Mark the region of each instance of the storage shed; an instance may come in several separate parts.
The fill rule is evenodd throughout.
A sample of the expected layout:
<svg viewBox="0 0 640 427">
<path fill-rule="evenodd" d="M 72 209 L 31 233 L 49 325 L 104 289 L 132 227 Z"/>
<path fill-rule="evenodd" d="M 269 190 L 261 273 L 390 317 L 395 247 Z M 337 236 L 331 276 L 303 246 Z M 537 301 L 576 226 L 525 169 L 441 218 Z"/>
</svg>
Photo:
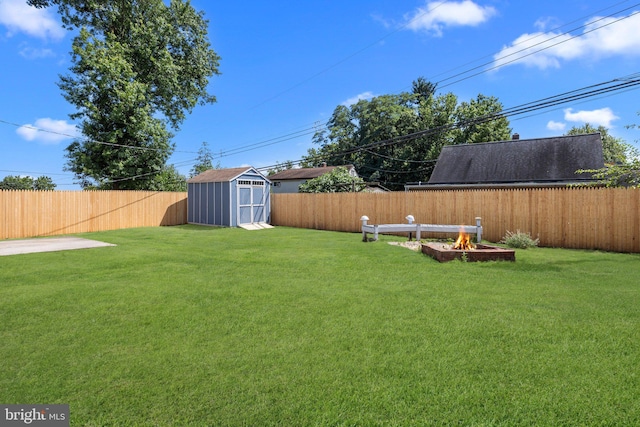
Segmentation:
<svg viewBox="0 0 640 427">
<path fill-rule="evenodd" d="M 239 167 L 241 168 L 217 169 L 208 170 L 188 180 L 188 208 L 187 219 L 188 223 L 209 225 L 228 226 L 233 227 L 248 224 L 268 224 L 270 220 L 270 181 L 253 167 Z"/>
</svg>

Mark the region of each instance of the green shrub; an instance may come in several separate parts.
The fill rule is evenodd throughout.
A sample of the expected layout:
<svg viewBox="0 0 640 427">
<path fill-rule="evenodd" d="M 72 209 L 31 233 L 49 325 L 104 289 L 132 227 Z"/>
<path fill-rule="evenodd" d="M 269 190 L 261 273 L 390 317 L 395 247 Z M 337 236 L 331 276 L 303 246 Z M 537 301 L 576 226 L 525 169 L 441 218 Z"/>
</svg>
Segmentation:
<svg viewBox="0 0 640 427">
<path fill-rule="evenodd" d="M 539 238 L 533 239 L 529 233 L 524 233 L 519 230 L 514 233 L 510 231 L 507 231 L 505 237 L 499 242 L 505 244 L 510 247 L 514 248 L 525 249 L 531 247 L 536 247 L 539 242 Z"/>
</svg>

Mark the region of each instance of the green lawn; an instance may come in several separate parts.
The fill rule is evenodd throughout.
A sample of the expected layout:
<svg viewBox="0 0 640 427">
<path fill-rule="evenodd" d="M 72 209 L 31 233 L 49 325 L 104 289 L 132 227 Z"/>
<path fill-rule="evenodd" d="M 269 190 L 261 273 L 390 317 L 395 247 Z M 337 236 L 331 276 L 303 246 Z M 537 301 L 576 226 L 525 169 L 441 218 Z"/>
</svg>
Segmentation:
<svg viewBox="0 0 640 427">
<path fill-rule="evenodd" d="M 438 263 L 423 255 L 385 242 L 400 239 L 383 235 L 378 243 L 363 243 L 359 234 L 281 228 L 257 231 L 183 226 L 123 230 L 82 235 L 119 246 L 84 250 L 0 257 L 0 403 L 68 403 L 73 426 L 338 425 L 640 425 L 640 255 L 538 248 L 517 251 L 517 263 Z"/>
</svg>

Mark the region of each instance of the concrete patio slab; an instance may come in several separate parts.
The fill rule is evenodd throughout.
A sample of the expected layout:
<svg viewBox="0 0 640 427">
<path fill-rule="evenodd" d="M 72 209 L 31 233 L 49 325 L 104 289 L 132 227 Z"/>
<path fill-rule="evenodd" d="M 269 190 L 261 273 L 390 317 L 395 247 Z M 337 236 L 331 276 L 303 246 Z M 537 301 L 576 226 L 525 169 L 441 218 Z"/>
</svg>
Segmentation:
<svg viewBox="0 0 640 427">
<path fill-rule="evenodd" d="M 92 248 L 110 246 L 117 246 L 109 243 L 76 237 L 54 237 L 52 238 L 40 238 L 0 241 L 0 256 L 4 256 L 22 254 L 71 250 Z"/>
<path fill-rule="evenodd" d="M 249 224 L 240 224 L 239 227 L 244 229 L 247 230 L 257 230 L 275 228 L 271 225 L 266 223 L 251 223 Z"/>
</svg>

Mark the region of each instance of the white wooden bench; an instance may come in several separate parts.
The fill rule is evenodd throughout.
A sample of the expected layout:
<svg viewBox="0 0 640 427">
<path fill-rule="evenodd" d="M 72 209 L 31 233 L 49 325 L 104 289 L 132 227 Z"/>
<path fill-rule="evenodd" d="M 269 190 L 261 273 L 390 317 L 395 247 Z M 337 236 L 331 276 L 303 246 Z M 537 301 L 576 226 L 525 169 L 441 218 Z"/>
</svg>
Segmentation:
<svg viewBox="0 0 640 427">
<path fill-rule="evenodd" d="M 366 224 L 369 219 L 367 216 L 361 216 L 362 226 L 363 241 L 368 241 L 367 234 L 372 233 L 374 241 L 378 240 L 378 234 L 395 233 L 415 233 L 415 237 L 418 242 L 421 238 L 421 232 L 458 233 L 462 231 L 467 234 L 475 234 L 477 243 L 481 242 L 482 234 L 481 217 L 476 217 L 476 226 L 464 225 L 450 225 L 428 224 L 413 223 L 413 216 L 407 216 L 408 224 Z"/>
</svg>

